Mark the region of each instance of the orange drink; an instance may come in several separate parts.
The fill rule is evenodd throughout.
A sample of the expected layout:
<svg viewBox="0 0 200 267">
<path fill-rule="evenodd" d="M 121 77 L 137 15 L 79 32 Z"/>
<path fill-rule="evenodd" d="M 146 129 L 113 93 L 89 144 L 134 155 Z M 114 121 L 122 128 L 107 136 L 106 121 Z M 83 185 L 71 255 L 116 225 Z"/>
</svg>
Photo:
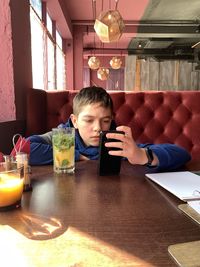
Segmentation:
<svg viewBox="0 0 200 267">
<path fill-rule="evenodd" d="M 5 163 L 0 163 L 0 208 L 18 205 L 19 206 L 21 200 L 23 189 L 23 174 L 22 167 L 17 167 L 17 163 L 10 163 L 9 166 Z"/>
</svg>

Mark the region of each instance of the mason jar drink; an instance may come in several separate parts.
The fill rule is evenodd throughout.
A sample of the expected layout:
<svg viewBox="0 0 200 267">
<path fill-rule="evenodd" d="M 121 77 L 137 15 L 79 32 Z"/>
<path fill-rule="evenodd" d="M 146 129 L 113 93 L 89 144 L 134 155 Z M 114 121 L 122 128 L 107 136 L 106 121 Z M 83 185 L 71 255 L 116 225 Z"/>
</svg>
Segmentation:
<svg viewBox="0 0 200 267">
<path fill-rule="evenodd" d="M 52 135 L 53 155 L 53 161 L 54 171 L 57 173 L 74 173 L 75 167 L 75 130 L 76 129 L 68 127 L 70 128 L 56 128 L 52 129 Z"/>
</svg>

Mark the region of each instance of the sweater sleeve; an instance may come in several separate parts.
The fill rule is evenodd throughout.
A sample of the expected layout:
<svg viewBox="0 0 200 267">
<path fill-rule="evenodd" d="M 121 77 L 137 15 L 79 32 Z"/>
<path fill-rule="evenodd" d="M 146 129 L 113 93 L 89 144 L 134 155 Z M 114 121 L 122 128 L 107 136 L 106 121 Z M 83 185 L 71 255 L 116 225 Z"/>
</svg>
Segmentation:
<svg viewBox="0 0 200 267">
<path fill-rule="evenodd" d="M 30 155 L 29 162 L 31 166 L 36 165 L 45 165 L 52 164 L 53 162 L 53 152 L 52 145 L 50 144 L 44 139 L 40 136 L 36 135 L 33 135 L 26 139 L 30 140 Z"/>
<path fill-rule="evenodd" d="M 150 144 L 148 145 L 138 145 L 141 147 L 149 146 L 149 147 L 155 154 L 158 158 L 159 162 L 159 165 L 155 167 L 150 168 L 154 171 L 156 172 L 161 171 L 172 171 L 177 169 L 184 165 L 189 161 L 191 160 L 191 157 L 189 153 L 183 148 L 174 144 Z"/>
</svg>

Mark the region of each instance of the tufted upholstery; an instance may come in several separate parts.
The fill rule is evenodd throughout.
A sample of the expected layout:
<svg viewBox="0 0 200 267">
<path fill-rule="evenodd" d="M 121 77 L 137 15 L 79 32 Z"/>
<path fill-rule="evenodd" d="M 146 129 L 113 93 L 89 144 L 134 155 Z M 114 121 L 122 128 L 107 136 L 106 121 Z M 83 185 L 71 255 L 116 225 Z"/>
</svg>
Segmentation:
<svg viewBox="0 0 200 267">
<path fill-rule="evenodd" d="M 191 154 L 194 160 L 200 157 L 200 91 L 147 91 L 145 92 L 110 92 L 112 98 L 114 103 L 115 118 L 117 125 L 129 125 L 132 129 L 133 135 L 136 141 L 142 143 L 163 143 L 165 142 L 177 144 L 187 149 Z M 27 104 L 27 135 L 43 133 L 48 131 L 55 127 L 60 123 L 66 121 L 72 111 L 72 101 L 76 91 L 46 91 L 35 89 L 30 89 L 28 93 Z"/>
</svg>

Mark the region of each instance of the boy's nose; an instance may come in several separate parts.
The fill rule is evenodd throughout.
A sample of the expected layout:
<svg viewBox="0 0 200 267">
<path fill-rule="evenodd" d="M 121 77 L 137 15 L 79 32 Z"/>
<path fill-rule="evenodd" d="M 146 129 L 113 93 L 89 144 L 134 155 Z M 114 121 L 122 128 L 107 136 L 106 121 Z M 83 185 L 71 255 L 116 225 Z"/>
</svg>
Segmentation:
<svg viewBox="0 0 200 267">
<path fill-rule="evenodd" d="M 99 132 L 100 130 L 101 132 L 101 123 L 100 122 L 96 122 L 94 126 L 95 131 Z"/>
</svg>

